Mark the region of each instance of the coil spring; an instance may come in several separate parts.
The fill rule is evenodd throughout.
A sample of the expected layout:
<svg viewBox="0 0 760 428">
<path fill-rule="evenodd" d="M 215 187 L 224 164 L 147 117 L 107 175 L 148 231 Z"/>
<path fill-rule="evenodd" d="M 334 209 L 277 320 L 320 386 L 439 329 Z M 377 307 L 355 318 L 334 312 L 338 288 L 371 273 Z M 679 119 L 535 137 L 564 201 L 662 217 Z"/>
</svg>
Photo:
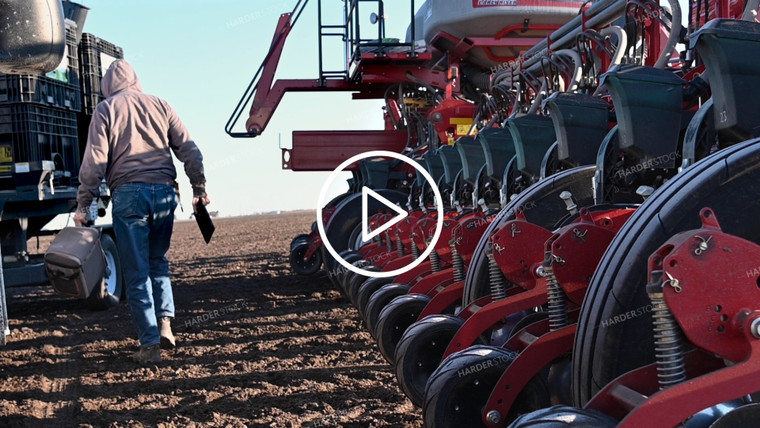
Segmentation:
<svg viewBox="0 0 760 428">
<path fill-rule="evenodd" d="M 465 274 L 464 263 L 463 259 L 454 246 L 452 244 L 452 258 L 454 278 L 455 282 L 463 282 L 465 279 Z"/>
<path fill-rule="evenodd" d="M 384 233 L 385 237 L 385 241 L 387 249 L 387 252 L 392 252 L 393 250 L 392 244 L 392 240 L 390 236 L 390 234 L 388 230 L 387 229 Z"/>
<path fill-rule="evenodd" d="M 402 241 L 400 234 L 398 230 L 395 231 L 396 242 L 396 246 L 398 257 L 402 257 L 406 254 L 405 253 Z"/>
<path fill-rule="evenodd" d="M 433 273 L 435 273 L 440 272 L 441 268 L 441 262 L 440 257 L 436 250 L 434 248 L 431 252 L 429 257 L 431 265 L 431 269 Z"/>
<path fill-rule="evenodd" d="M 486 253 L 488 259 L 489 275 L 489 280 L 491 295 L 493 301 L 500 300 L 506 298 L 506 279 L 493 256 L 492 248 L 489 244 Z"/>
<path fill-rule="evenodd" d="M 410 245 L 411 253 L 414 258 L 414 259 L 418 259 L 420 257 L 420 253 L 419 249 L 413 240 L 411 240 Z"/>
<path fill-rule="evenodd" d="M 661 390 L 686 380 L 685 367 L 682 343 L 682 333 L 680 328 L 676 323 L 665 301 L 662 293 L 649 294 L 652 303 L 654 334 L 655 354 L 658 366 L 658 378 Z"/>
<path fill-rule="evenodd" d="M 567 298 L 565 293 L 556 278 L 553 272 L 552 264 L 544 262 L 543 269 L 544 274 L 547 279 L 548 309 L 548 314 L 550 331 L 555 331 L 568 325 L 567 308 Z"/>
</svg>

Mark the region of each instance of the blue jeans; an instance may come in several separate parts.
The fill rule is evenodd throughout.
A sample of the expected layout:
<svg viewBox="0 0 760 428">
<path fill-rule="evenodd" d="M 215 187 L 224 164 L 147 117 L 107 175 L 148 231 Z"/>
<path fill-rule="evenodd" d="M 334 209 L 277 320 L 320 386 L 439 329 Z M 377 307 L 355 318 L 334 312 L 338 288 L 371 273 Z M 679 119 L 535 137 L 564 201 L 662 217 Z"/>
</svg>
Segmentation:
<svg viewBox="0 0 760 428">
<path fill-rule="evenodd" d="M 114 229 L 120 256 L 128 300 L 133 319 L 138 331 L 139 340 L 142 346 L 149 346 L 160 343 L 157 318 L 174 316 L 174 305 L 171 284 L 169 277 L 169 263 L 165 256 L 169 248 L 173 229 L 174 211 L 177 205 L 177 198 L 172 185 L 137 183 L 127 183 L 116 188 L 112 196 Z"/>
</svg>

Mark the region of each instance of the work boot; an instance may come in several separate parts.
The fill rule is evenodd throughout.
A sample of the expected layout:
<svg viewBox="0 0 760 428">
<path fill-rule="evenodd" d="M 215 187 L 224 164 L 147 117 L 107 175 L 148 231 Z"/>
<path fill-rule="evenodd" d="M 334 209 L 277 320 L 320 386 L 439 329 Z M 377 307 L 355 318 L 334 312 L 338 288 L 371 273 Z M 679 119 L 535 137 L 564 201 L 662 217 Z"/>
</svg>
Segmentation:
<svg viewBox="0 0 760 428">
<path fill-rule="evenodd" d="M 171 327 L 171 317 L 160 317 L 159 319 L 160 345 L 161 349 L 175 349 L 175 338 L 172 332 Z"/>
<path fill-rule="evenodd" d="M 140 350 L 132 354 L 132 359 L 137 363 L 143 366 L 148 366 L 156 364 L 162 362 L 161 350 L 158 344 L 146 347 L 141 347 Z"/>
</svg>

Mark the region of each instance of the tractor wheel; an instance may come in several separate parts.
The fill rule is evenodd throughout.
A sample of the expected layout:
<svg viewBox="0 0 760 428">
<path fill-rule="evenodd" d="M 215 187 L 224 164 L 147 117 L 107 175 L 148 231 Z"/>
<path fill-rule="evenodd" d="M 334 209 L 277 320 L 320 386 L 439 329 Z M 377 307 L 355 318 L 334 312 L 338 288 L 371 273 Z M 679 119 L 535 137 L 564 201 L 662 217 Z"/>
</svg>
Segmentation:
<svg viewBox="0 0 760 428">
<path fill-rule="evenodd" d="M 292 268 L 297 274 L 307 276 L 315 274 L 320 268 L 322 264 L 322 254 L 319 250 L 315 251 L 309 259 L 305 261 L 305 255 L 311 245 L 308 235 L 300 235 L 295 238 L 291 244 L 291 249 L 289 257 L 289 261 Z"/>
<path fill-rule="evenodd" d="M 405 331 L 400 340 L 395 351 L 395 357 L 396 361 L 395 370 L 401 389 L 416 406 L 422 407 L 424 400 L 425 388 L 428 380 L 440 363 L 449 343 L 458 330 L 464 323 L 464 319 L 450 315 L 432 315 L 414 323 Z"/>
<path fill-rule="evenodd" d="M 392 283 L 381 287 L 369 298 L 364 314 L 364 318 L 368 330 L 373 337 L 377 338 L 375 331 L 379 315 L 383 308 L 391 302 L 395 298 L 406 294 L 410 288 L 409 285 Z"/>
<path fill-rule="evenodd" d="M 591 410 L 580 409 L 562 405 L 557 405 L 552 407 L 535 411 L 521 416 L 513 421 L 509 428 L 613 428 L 617 426 L 618 422 L 610 417 L 599 412 Z"/>
<path fill-rule="evenodd" d="M 720 221 L 724 232 L 760 243 L 760 224 L 757 219 L 760 212 L 760 140 L 755 139 L 724 149 L 696 163 L 666 183 L 637 210 L 612 241 L 591 281 L 581 312 L 574 344 L 573 383 L 575 404 L 581 406 L 589 401 L 594 394 L 619 375 L 655 361 L 651 315 L 646 309 L 650 303 L 645 290 L 648 257 L 668 239 L 679 232 L 701 227 L 699 212 L 703 207 L 711 207 Z M 620 315 L 632 313 L 638 315 L 619 323 Z"/>
<path fill-rule="evenodd" d="M 402 336 L 408 327 L 415 322 L 424 308 L 431 300 L 429 296 L 418 294 L 407 294 L 395 298 L 387 305 L 382 310 L 379 315 L 375 332 L 379 350 L 389 363 L 394 364 L 396 347 Z"/>
<path fill-rule="evenodd" d="M 504 372 L 517 357 L 516 353 L 500 348 L 480 345 L 468 348 L 449 356 L 430 377 L 426 389 L 423 410 L 425 426 L 436 427 L 485 427 L 482 412 L 493 390 Z M 527 384 L 506 416 L 505 422 L 509 423 L 522 414 L 547 407 L 551 404 L 545 379 L 539 374 Z"/>
<path fill-rule="evenodd" d="M 356 296 L 356 306 L 363 320 L 365 317 L 367 306 L 372 295 L 383 286 L 393 283 L 395 277 L 375 277 L 367 280 L 360 286 Z"/>
<path fill-rule="evenodd" d="M 124 295 L 123 274 L 117 246 L 112 237 L 105 233 L 101 233 L 100 239 L 106 262 L 106 271 L 103 280 L 100 285 L 93 289 L 88 298 L 88 306 L 95 310 L 104 310 L 112 307 L 118 305 Z"/>
<path fill-rule="evenodd" d="M 321 249 L 323 264 L 329 279 L 336 289 L 345 294 L 343 288 L 341 281 L 342 278 L 349 270 L 339 263 L 334 258 L 329 257 L 329 253 L 323 244 Z M 363 258 L 360 254 L 352 250 L 345 250 L 339 253 L 342 259 L 346 261 L 350 264 Z"/>
<path fill-rule="evenodd" d="M 356 273 L 346 268 L 345 266 L 338 264 L 335 278 L 339 288 L 343 294 L 347 296 L 347 289 L 346 285 L 349 279 Z M 369 264 L 360 254 L 348 250 L 342 258 L 349 264 L 361 268 Z"/>
<path fill-rule="evenodd" d="M 294 237 L 291 241 L 290 245 L 291 249 L 291 251 L 294 246 L 296 246 L 303 241 L 308 239 L 310 235 L 306 234 L 299 234 Z"/>
<path fill-rule="evenodd" d="M 565 203 L 559 196 L 563 191 L 570 191 L 579 207 L 594 205 L 592 183 L 595 172 L 595 166 L 586 166 L 563 171 L 537 183 L 522 192 L 503 209 L 497 215 L 481 238 L 475 251 L 466 275 L 463 303 L 467 305 L 482 297 L 488 296 L 490 292 L 487 258 L 485 254 L 485 249 L 489 237 L 496 228 L 515 218 L 514 211 L 517 207 L 523 207 L 524 213 L 528 221 L 548 229 L 553 229 L 558 222 L 568 215 Z"/>
<path fill-rule="evenodd" d="M 516 322 L 512 328 L 510 333 L 510 337 L 516 334 L 526 327 L 532 324 L 548 319 L 548 312 L 543 311 L 537 312 L 530 313 L 521 318 L 518 322 Z"/>
<path fill-rule="evenodd" d="M 347 280 L 346 285 L 346 292 L 347 296 L 355 308 L 359 309 L 360 307 L 358 304 L 358 297 L 359 291 L 362 286 L 367 280 L 372 278 L 361 274 L 355 274 Z M 377 272 L 381 270 L 380 268 L 372 265 L 366 265 L 361 268 L 370 272 Z"/>
</svg>

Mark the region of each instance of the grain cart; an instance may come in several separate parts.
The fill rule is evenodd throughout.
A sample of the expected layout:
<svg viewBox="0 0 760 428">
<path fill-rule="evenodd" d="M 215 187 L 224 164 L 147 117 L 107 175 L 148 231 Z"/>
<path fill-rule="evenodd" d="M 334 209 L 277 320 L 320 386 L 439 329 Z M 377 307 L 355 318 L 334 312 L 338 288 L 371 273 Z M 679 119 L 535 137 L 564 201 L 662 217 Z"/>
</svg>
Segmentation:
<svg viewBox="0 0 760 428">
<path fill-rule="evenodd" d="M 101 99 L 99 79 L 111 60 L 123 57 L 122 50 L 103 40 L 82 32 L 88 9 L 73 2 L 47 1 L 10 2 L 2 8 L 2 14 L 27 13 L 28 22 L 35 23 L 45 16 L 54 28 L 50 39 L 59 51 L 58 62 L 51 61 L 52 66 L 41 69 L 15 67 L 5 68 L 0 77 L 0 229 L 3 272 L 0 288 L 44 284 L 49 283 L 41 255 L 31 254 L 27 246 L 30 239 L 57 233 L 47 225 L 59 215 L 68 215 L 75 209 L 79 170 L 90 118 L 95 106 Z M 113 233 L 109 224 L 98 224 L 107 265 L 106 275 L 101 288 L 91 293 L 88 298 L 93 307 L 104 308 L 117 304 L 122 295 L 120 264 Z M 3 27 L 3 39 L 32 38 L 30 31 L 40 30 L 22 25 L 16 18 L 10 18 L 10 24 Z M 108 188 L 103 184 L 101 191 L 102 198 L 93 205 L 93 213 L 104 213 L 108 200 Z M 29 51 L 23 47 L 11 46 L 23 58 Z M 44 74 L 28 74 L 32 70 L 50 70 Z M 6 333 L 8 324 L 4 316 Z"/>
</svg>

